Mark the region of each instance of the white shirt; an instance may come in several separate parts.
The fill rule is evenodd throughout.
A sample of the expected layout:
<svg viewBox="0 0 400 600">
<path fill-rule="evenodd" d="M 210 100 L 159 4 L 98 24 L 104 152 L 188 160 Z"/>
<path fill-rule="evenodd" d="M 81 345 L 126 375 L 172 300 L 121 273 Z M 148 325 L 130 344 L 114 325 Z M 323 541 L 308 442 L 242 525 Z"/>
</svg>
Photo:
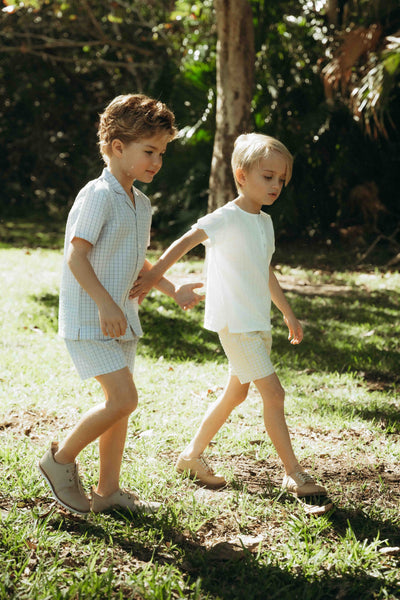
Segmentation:
<svg viewBox="0 0 400 600">
<path fill-rule="evenodd" d="M 70 339 L 105 339 L 100 327 L 97 305 L 79 284 L 69 268 L 66 259 L 69 244 L 74 237 L 83 238 L 92 244 L 88 258 L 99 280 L 125 314 L 129 325 L 124 336 L 118 339 L 132 339 L 135 334 L 139 336 L 143 334 L 138 314 L 138 300 L 129 300 L 129 292 L 143 265 L 150 237 L 151 207 L 149 199 L 137 189 L 133 188 L 135 199 L 135 208 L 126 191 L 106 167 L 100 177 L 88 183 L 79 193 L 68 216 L 65 239 L 63 268 L 60 295 L 59 318 L 59 333 L 62 337 Z"/>
<path fill-rule="evenodd" d="M 199 219 L 193 227 L 205 231 L 209 239 L 203 244 L 207 247 L 206 267 L 207 273 L 205 315 L 204 325 L 208 330 L 219 331 L 227 326 L 230 332 L 237 333 L 267 330 L 271 329 L 270 313 L 271 299 L 269 288 L 269 267 L 272 255 L 275 249 L 273 224 L 270 216 L 265 213 L 254 214 L 241 210 L 233 200 L 214 212 Z"/>
</svg>

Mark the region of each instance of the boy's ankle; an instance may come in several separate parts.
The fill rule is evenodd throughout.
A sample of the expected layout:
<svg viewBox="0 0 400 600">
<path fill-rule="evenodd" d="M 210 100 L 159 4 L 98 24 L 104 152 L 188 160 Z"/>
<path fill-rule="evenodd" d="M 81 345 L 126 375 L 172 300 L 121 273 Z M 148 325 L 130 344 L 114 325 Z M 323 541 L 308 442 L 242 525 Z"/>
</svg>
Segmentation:
<svg viewBox="0 0 400 600">
<path fill-rule="evenodd" d="M 303 472 L 304 470 L 304 468 L 298 462 L 289 466 L 289 468 L 285 468 L 285 473 L 288 477 L 289 476 L 293 473 L 298 472 Z"/>
<path fill-rule="evenodd" d="M 101 497 L 106 498 L 112 495 L 120 490 L 119 486 L 111 488 L 102 487 L 104 488 L 98 487 L 96 489 L 93 485 L 92 491 L 97 495 Z"/>
<path fill-rule="evenodd" d="M 62 450 L 58 450 L 53 453 L 53 457 L 56 463 L 59 464 L 63 465 L 70 464 L 76 462 L 73 460 L 66 460 L 63 454 Z"/>
</svg>

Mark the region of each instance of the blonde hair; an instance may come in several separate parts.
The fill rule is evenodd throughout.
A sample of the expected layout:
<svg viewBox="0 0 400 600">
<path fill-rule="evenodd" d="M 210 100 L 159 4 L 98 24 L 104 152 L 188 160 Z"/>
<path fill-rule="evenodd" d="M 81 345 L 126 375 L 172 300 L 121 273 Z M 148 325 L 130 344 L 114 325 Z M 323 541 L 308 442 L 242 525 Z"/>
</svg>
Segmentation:
<svg viewBox="0 0 400 600">
<path fill-rule="evenodd" d="M 99 147 L 103 159 L 107 164 L 111 151 L 111 145 L 114 139 L 118 139 L 126 144 L 164 132 L 170 136 L 171 140 L 176 136 L 175 119 L 174 115 L 165 104 L 141 94 L 129 94 L 118 96 L 111 101 L 100 116 L 98 131 Z"/>
<path fill-rule="evenodd" d="M 293 157 L 285 145 L 273 137 L 257 133 L 249 133 L 241 135 L 235 140 L 231 163 L 236 186 L 239 191 L 240 185 L 236 178 L 236 170 L 240 168 L 248 170 L 261 159 L 266 158 L 273 152 L 280 153 L 286 161 L 286 167 L 285 186 L 287 186 L 292 176 Z"/>
</svg>

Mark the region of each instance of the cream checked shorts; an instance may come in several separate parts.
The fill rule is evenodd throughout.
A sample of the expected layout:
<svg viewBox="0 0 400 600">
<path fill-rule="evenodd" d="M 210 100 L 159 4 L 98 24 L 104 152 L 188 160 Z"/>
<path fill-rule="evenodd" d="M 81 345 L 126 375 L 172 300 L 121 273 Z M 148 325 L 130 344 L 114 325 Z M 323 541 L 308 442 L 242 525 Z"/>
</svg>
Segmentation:
<svg viewBox="0 0 400 600">
<path fill-rule="evenodd" d="M 128 367 L 132 374 L 133 373 L 136 351 L 139 337 L 134 337 L 136 338 L 123 341 L 117 339 L 93 340 L 75 340 L 65 339 L 66 345 L 70 355 L 81 379 L 86 379 L 113 372 Z"/>
<path fill-rule="evenodd" d="M 275 372 L 270 357 L 272 342 L 272 336 L 270 331 L 258 331 L 242 333 L 231 333 L 225 328 L 218 332 L 221 344 L 229 361 L 229 371 L 230 375 L 236 375 L 242 384 L 251 382 L 269 376 Z"/>
</svg>

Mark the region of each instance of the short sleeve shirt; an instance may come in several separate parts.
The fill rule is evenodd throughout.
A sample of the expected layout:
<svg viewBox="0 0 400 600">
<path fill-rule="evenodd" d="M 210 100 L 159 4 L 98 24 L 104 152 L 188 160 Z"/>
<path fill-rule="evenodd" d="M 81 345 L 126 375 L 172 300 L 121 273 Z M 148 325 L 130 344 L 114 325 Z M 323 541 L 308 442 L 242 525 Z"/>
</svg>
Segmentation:
<svg viewBox="0 0 400 600">
<path fill-rule="evenodd" d="M 207 251 L 206 260 L 207 281 L 204 326 L 213 331 L 219 331 L 227 326 L 231 333 L 271 330 L 270 312 L 271 308 L 271 298 L 269 288 L 269 265 L 275 248 L 273 224 L 270 216 L 263 212 L 254 214 L 244 211 L 234 201 L 199 219 L 193 227 L 205 231 L 209 239 L 205 243 Z"/>
<path fill-rule="evenodd" d="M 68 266 L 66 258 L 69 244 L 76 236 L 90 242 L 92 247 L 87 256 L 99 280 L 125 314 L 129 325 L 124 336 L 118 339 L 129 339 L 143 334 L 138 313 L 138 300 L 129 300 L 129 292 L 143 266 L 150 237 L 151 215 L 151 207 L 149 199 L 134 187 L 135 207 L 116 177 L 105 167 L 100 177 L 88 183 L 79 193 L 69 213 L 66 229 L 62 278 L 60 292 L 59 319 L 59 333 L 61 337 L 72 339 L 105 339 L 100 327 L 97 305 L 79 284 Z"/>
</svg>

